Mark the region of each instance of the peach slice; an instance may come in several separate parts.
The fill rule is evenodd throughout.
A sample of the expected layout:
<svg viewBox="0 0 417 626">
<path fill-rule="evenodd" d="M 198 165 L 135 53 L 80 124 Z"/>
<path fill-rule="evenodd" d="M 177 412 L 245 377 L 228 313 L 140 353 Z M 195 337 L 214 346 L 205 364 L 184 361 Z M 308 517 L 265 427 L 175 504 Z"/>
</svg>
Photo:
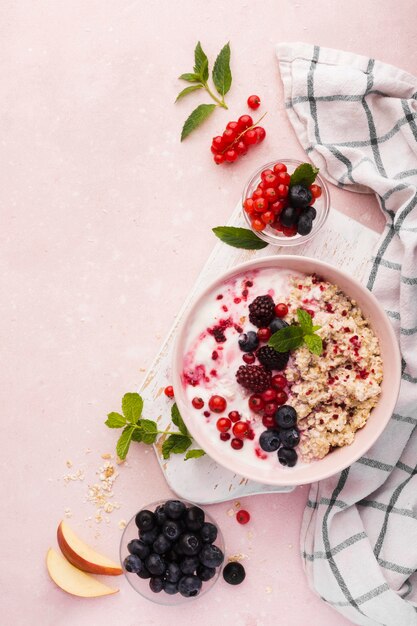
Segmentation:
<svg viewBox="0 0 417 626">
<path fill-rule="evenodd" d="M 62 520 L 57 529 L 57 538 L 59 546 L 63 554 L 70 563 L 79 569 L 89 573 L 115 576 L 122 574 L 122 569 L 119 564 L 100 554 L 94 550 L 79 538 L 69 526 Z"/>
<path fill-rule="evenodd" d="M 60 554 L 55 550 L 50 548 L 47 554 L 46 563 L 49 574 L 52 580 L 62 589 L 68 593 L 76 596 L 85 597 L 98 597 L 117 593 L 119 589 L 109 587 L 87 574 L 81 571 L 72 565 Z"/>
</svg>

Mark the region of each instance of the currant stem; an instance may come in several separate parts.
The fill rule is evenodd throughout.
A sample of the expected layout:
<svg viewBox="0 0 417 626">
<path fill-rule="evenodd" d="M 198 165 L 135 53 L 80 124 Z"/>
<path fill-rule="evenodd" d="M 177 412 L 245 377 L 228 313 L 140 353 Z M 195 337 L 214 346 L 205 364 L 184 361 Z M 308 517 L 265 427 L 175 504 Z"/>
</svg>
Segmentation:
<svg viewBox="0 0 417 626">
<path fill-rule="evenodd" d="M 211 90 L 206 82 L 202 84 L 206 90 L 211 97 L 218 105 L 219 106 L 223 108 L 228 109 L 223 97 L 222 100 L 219 100 L 216 96 Z"/>
<path fill-rule="evenodd" d="M 244 135 L 250 130 L 254 129 L 259 123 L 267 114 L 267 112 L 265 112 L 258 120 L 249 127 L 247 128 L 238 135 L 233 142 L 222 151 L 221 154 L 223 154 L 228 150 L 229 150 L 234 147 L 233 146 L 239 142 L 240 138 Z"/>
</svg>

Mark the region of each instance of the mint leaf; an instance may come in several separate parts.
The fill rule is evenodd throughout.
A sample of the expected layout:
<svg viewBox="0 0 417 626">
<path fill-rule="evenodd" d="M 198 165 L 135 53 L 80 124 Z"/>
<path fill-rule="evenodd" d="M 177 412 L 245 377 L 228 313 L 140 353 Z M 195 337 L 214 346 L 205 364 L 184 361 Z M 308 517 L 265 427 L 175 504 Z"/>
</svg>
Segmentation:
<svg viewBox="0 0 417 626">
<path fill-rule="evenodd" d="M 293 173 L 290 178 L 290 187 L 301 184 L 307 186 L 313 184 L 319 171 L 319 169 L 315 167 L 308 163 L 303 163 L 297 167 Z"/>
<path fill-rule="evenodd" d="M 120 428 L 126 425 L 126 418 L 118 413 L 116 412 L 112 412 L 108 414 L 107 419 L 104 424 L 110 428 Z"/>
<path fill-rule="evenodd" d="M 190 435 L 186 426 L 179 411 L 177 404 L 176 403 L 172 406 L 171 411 L 171 419 L 174 425 L 176 425 L 182 434 L 189 437 Z"/>
<path fill-rule="evenodd" d="M 306 311 L 304 309 L 298 308 L 297 311 L 297 315 L 299 322 L 304 334 L 310 334 L 312 331 L 313 326 L 312 322 L 312 318 L 310 314 Z"/>
<path fill-rule="evenodd" d="M 140 417 L 143 407 L 143 401 L 141 397 L 138 393 L 127 393 L 123 396 L 122 403 L 122 409 L 125 416 L 128 421 L 132 423 L 136 423 Z"/>
<path fill-rule="evenodd" d="M 219 226 L 212 229 L 214 233 L 220 240 L 229 245 L 238 248 L 253 250 L 259 250 L 265 248 L 268 244 L 255 235 L 250 229 L 227 226 Z"/>
<path fill-rule="evenodd" d="M 185 122 L 182 130 L 181 137 L 181 141 L 188 137 L 192 131 L 196 129 L 199 126 L 209 117 L 216 107 L 216 104 L 201 104 L 192 112 Z"/>
<path fill-rule="evenodd" d="M 311 352 L 317 355 L 321 355 L 323 348 L 322 340 L 320 336 L 315 334 L 307 334 L 304 338 L 305 343 Z"/>
<path fill-rule="evenodd" d="M 187 460 L 194 458 L 199 458 L 205 455 L 206 453 L 201 449 L 192 449 L 194 450 L 189 450 L 186 452 L 184 460 L 186 461 Z"/>
<path fill-rule="evenodd" d="M 203 85 L 199 84 L 195 84 L 197 85 L 191 85 L 188 87 L 182 90 L 178 95 L 175 101 L 176 102 L 181 99 L 185 96 L 195 91 L 203 88 Z"/>
<path fill-rule="evenodd" d="M 158 431 L 158 427 L 155 421 L 144 419 L 140 419 L 139 425 L 141 428 L 141 435 L 143 443 L 148 444 L 153 444 L 157 437 Z"/>
<path fill-rule="evenodd" d="M 200 77 L 198 74 L 194 73 L 185 73 L 181 75 L 180 74 L 179 79 L 189 82 L 196 82 L 198 83 L 202 81 L 200 81 Z"/>
<path fill-rule="evenodd" d="M 311 330 L 313 332 L 314 332 L 320 329 L 322 327 L 319 325 L 314 325 Z"/>
<path fill-rule="evenodd" d="M 303 344 L 303 340 L 304 334 L 302 328 L 299 326 L 289 326 L 281 329 L 272 335 L 268 343 L 271 346 L 278 352 L 286 352 L 290 350 L 293 350 L 299 347 Z"/>
<path fill-rule="evenodd" d="M 134 426 L 130 425 L 125 428 L 124 429 L 117 443 L 116 448 L 117 454 L 119 458 L 123 460 L 126 458 L 130 445 L 132 437 L 132 434 L 134 430 Z"/>
<path fill-rule="evenodd" d="M 230 67 L 230 46 L 228 42 L 222 49 L 216 59 L 213 69 L 212 75 L 214 84 L 218 92 L 222 97 L 227 94 L 231 86 L 232 78 Z"/>
<path fill-rule="evenodd" d="M 191 438 L 183 435 L 176 434 L 172 434 L 167 437 L 162 446 L 162 453 L 164 459 L 168 459 L 171 453 L 183 453 L 191 446 L 192 442 Z"/>
<path fill-rule="evenodd" d="M 142 430 L 139 428 L 135 428 L 132 433 L 131 439 L 134 441 L 139 443 L 142 442 Z"/>
<path fill-rule="evenodd" d="M 209 74 L 208 67 L 208 59 L 206 55 L 203 50 L 200 42 L 198 42 L 195 49 L 194 53 L 195 61 L 194 70 L 195 74 L 199 75 L 202 81 L 207 82 Z"/>
</svg>

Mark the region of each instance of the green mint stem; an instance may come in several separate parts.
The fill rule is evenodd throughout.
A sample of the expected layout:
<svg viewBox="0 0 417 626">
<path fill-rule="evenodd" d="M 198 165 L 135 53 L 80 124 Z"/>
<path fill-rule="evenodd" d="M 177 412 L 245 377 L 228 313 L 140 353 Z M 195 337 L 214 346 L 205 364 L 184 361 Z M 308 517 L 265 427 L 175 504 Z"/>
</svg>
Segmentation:
<svg viewBox="0 0 417 626">
<path fill-rule="evenodd" d="M 205 82 L 202 83 L 208 93 L 211 97 L 218 105 L 219 106 L 223 108 L 228 109 L 223 97 L 222 100 L 219 100 L 216 96 L 210 89 L 207 83 Z"/>
<path fill-rule="evenodd" d="M 153 431 L 157 434 L 168 434 L 166 435 L 175 434 L 180 434 L 178 430 L 178 432 L 166 431 L 162 431 L 156 430 L 158 431 Z M 135 429 L 141 429 L 140 425 L 134 424 Z"/>
</svg>

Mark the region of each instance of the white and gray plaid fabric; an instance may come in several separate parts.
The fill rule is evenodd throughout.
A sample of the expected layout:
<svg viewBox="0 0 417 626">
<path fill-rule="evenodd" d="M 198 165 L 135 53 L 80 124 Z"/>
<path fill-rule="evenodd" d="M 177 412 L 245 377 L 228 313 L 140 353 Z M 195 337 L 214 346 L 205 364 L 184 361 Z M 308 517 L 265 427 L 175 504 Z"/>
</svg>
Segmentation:
<svg viewBox="0 0 417 626">
<path fill-rule="evenodd" d="M 402 386 L 396 410 L 382 436 L 364 457 L 340 474 L 312 486 L 303 520 L 301 547 L 306 573 L 311 587 L 330 605 L 358 625 L 417 626 L 417 205 L 417 79 L 396 68 L 365 57 L 305 44 L 278 44 L 277 50 L 289 118 L 300 141 L 310 158 L 324 176 L 333 183 L 350 191 L 374 192 L 386 217 L 386 227 L 372 258 L 367 286 L 377 297 L 391 319 L 400 342 L 402 355 Z"/>
</svg>

